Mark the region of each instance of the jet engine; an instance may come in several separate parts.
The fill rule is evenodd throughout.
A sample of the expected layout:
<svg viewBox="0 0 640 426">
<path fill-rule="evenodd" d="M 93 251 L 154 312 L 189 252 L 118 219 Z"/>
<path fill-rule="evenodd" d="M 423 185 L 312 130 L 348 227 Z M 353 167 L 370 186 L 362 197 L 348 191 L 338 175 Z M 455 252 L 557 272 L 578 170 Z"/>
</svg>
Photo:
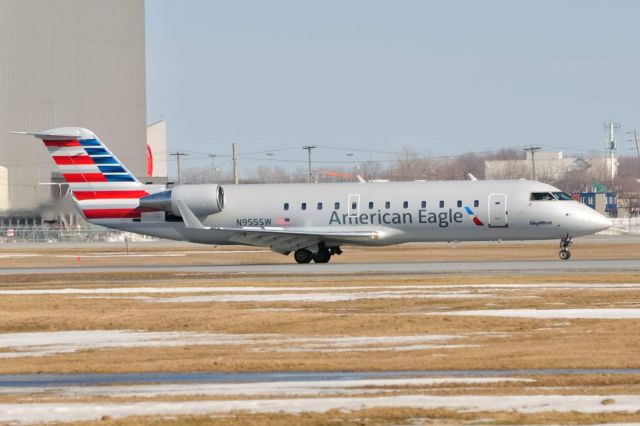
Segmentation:
<svg viewBox="0 0 640 426">
<path fill-rule="evenodd" d="M 197 216 L 206 216 L 218 213 L 224 209 L 224 190 L 220 185 L 210 184 L 199 184 L 197 185 L 178 185 L 169 190 L 145 196 L 140 199 L 140 207 L 167 211 L 176 216 L 180 216 L 180 211 L 177 205 L 176 201 L 183 201 L 190 210 Z"/>
</svg>

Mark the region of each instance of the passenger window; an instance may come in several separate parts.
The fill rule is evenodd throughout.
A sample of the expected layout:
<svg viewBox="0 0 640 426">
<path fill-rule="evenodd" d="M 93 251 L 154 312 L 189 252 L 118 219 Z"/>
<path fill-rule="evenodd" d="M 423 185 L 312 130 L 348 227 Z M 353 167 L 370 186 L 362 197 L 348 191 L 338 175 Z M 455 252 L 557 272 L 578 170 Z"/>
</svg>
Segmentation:
<svg viewBox="0 0 640 426">
<path fill-rule="evenodd" d="M 388 209 L 389 209 L 391 204 L 389 203 L 391 202 L 387 201 L 385 203 L 385 208 Z"/>
<path fill-rule="evenodd" d="M 339 202 L 335 202 L 334 205 L 334 210 L 339 210 L 340 208 L 340 204 Z"/>
<path fill-rule="evenodd" d="M 474 207 L 479 207 L 479 200 L 474 200 Z"/>
<path fill-rule="evenodd" d="M 373 209 L 374 207 L 374 202 L 369 201 L 371 202 L 368 203 L 369 209 Z"/>
<path fill-rule="evenodd" d="M 318 210 L 322 210 L 323 208 L 323 204 L 322 202 L 318 202 L 317 204 L 317 208 Z"/>
<path fill-rule="evenodd" d="M 458 208 L 462 207 L 462 201 L 460 200 L 457 201 L 457 206 Z"/>
<path fill-rule="evenodd" d="M 552 194 L 547 192 L 539 192 L 537 193 L 531 193 L 530 201 L 550 201 L 555 200 Z"/>
<path fill-rule="evenodd" d="M 408 201 L 404 201 L 403 204 L 403 208 L 406 209 L 407 209 L 409 205 Z"/>
<path fill-rule="evenodd" d="M 285 211 L 289 210 L 289 203 L 284 203 L 284 209 Z"/>
<path fill-rule="evenodd" d="M 443 203 L 445 202 L 441 200 L 439 203 L 439 207 L 442 208 L 444 208 L 445 203 Z"/>
<path fill-rule="evenodd" d="M 422 201 L 421 204 L 421 208 L 424 208 L 422 209 L 426 208 L 427 204 L 426 201 Z"/>
<path fill-rule="evenodd" d="M 301 210 L 306 210 L 307 204 L 308 203 L 305 202 L 301 203 Z"/>
</svg>

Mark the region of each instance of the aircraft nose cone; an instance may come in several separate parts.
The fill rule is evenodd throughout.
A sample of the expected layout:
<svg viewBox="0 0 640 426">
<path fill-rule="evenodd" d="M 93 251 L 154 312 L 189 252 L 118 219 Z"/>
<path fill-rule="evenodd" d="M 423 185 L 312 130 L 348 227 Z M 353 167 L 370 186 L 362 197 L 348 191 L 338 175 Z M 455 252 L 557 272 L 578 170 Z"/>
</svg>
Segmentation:
<svg viewBox="0 0 640 426">
<path fill-rule="evenodd" d="M 587 227 L 594 233 L 610 228 L 612 225 L 612 221 L 608 218 L 601 214 L 597 212 L 592 210 L 590 211 L 588 216 L 585 220 Z"/>
</svg>

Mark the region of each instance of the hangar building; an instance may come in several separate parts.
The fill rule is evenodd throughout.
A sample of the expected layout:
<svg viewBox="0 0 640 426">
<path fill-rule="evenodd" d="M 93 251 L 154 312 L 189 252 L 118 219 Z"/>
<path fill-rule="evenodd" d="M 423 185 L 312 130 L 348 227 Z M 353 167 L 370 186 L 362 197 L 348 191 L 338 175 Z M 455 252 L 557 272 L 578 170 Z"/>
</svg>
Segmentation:
<svg viewBox="0 0 640 426">
<path fill-rule="evenodd" d="M 23 210 L 34 209 L 55 193 L 50 185 L 54 165 L 43 146 L 36 139 L 8 134 L 11 130 L 36 131 L 57 127 L 76 126 L 92 129 L 127 166 L 137 176 L 146 176 L 147 168 L 146 86 L 145 71 L 145 21 L 144 0 L 1 0 L 0 5 L 0 166 L 6 167 L 7 174 L 0 173 L 0 194 L 8 190 L 8 205 L 1 205 L 0 209 Z"/>
</svg>

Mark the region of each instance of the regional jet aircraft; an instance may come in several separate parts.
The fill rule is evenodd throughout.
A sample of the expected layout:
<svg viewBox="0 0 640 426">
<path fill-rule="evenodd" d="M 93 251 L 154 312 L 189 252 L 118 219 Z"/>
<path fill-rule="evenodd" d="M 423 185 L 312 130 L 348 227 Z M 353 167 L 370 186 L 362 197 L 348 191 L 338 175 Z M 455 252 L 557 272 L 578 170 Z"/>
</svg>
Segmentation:
<svg viewBox="0 0 640 426">
<path fill-rule="evenodd" d="M 292 252 L 297 263 L 327 263 L 345 244 L 383 246 L 411 242 L 524 240 L 560 239 L 560 259 L 569 260 L 572 238 L 592 234 L 610 227 L 611 221 L 553 186 L 530 180 L 401 182 L 373 183 L 230 185 L 209 184 L 164 186 L 142 184 L 90 130 L 72 127 L 29 134 L 42 140 L 70 188 L 74 200 L 87 221 L 107 227 L 156 237 L 207 244 L 239 244 L 268 247 L 273 251 L 287 255 Z"/>
</svg>

